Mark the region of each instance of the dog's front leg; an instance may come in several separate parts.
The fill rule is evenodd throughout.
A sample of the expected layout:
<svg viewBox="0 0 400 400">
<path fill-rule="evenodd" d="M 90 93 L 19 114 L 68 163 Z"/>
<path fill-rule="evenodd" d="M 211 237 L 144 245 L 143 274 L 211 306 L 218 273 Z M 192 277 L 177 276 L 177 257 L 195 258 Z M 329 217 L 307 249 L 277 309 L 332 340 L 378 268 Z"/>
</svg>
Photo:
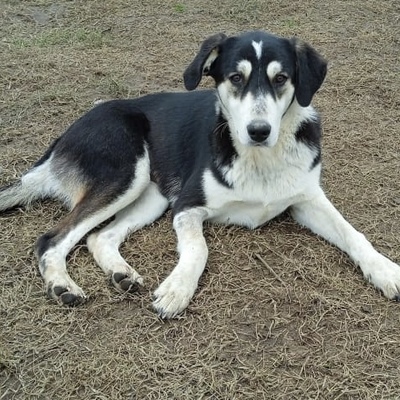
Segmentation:
<svg viewBox="0 0 400 400">
<path fill-rule="evenodd" d="M 203 233 L 203 222 L 207 214 L 205 210 L 196 208 L 179 212 L 174 218 L 173 223 L 177 235 L 178 243 L 178 250 L 180 254 L 179 262 L 171 273 L 158 288 L 155 292 L 153 306 L 162 318 L 172 318 L 176 316 L 186 308 L 194 294 L 198 284 L 198 281 L 205 267 L 208 255 L 208 250 Z"/>
<path fill-rule="evenodd" d="M 382 291 L 384 295 L 390 299 L 400 300 L 400 266 L 391 261 L 374 249 L 370 242 L 359 232 L 349 224 L 327 198 L 321 189 L 320 193 L 316 196 L 307 201 L 304 201 L 293 205 L 291 209 L 293 217 L 301 224 L 309 228 L 314 232 L 338 247 L 349 255 L 354 262 L 361 268 L 365 278 L 371 282 L 374 286 Z"/>
</svg>

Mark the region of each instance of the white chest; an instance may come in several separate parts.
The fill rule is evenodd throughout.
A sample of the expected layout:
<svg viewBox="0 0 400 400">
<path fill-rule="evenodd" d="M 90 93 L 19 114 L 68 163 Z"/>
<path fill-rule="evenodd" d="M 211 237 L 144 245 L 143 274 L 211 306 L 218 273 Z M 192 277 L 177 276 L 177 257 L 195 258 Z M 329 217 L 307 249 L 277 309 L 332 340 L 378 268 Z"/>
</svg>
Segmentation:
<svg viewBox="0 0 400 400">
<path fill-rule="evenodd" d="M 310 166 L 314 155 L 312 151 L 301 144 L 295 152 L 277 156 L 274 152 L 262 151 L 256 152 L 236 161 L 229 170 L 224 171 L 226 180 L 231 187 L 223 185 L 217 181 L 210 170 L 206 170 L 203 176 L 203 185 L 206 198 L 206 204 L 209 214 L 209 220 L 221 223 L 242 225 L 253 228 L 263 224 L 276 216 L 293 204 L 303 199 L 319 186 L 320 165 L 310 171 Z"/>
</svg>

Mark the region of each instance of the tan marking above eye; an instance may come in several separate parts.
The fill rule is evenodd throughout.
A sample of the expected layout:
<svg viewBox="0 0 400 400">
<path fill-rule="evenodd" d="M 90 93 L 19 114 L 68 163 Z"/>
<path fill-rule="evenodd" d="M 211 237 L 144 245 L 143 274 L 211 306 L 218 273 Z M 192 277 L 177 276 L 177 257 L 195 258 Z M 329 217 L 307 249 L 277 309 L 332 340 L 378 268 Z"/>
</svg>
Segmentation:
<svg viewBox="0 0 400 400">
<path fill-rule="evenodd" d="M 281 63 L 277 61 L 271 61 L 268 65 L 266 70 L 269 80 L 272 82 L 277 75 L 281 73 L 283 69 Z"/>
<path fill-rule="evenodd" d="M 245 80 L 248 80 L 250 76 L 252 70 L 252 66 L 250 62 L 247 60 L 241 60 L 237 65 L 237 71 L 243 76 Z"/>
</svg>

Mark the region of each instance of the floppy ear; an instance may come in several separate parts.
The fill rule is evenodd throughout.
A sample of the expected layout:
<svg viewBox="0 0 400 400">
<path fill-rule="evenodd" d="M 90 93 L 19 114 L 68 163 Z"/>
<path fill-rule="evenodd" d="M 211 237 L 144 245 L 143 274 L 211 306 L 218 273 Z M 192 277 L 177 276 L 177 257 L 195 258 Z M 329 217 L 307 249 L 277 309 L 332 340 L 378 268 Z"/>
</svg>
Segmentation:
<svg viewBox="0 0 400 400">
<path fill-rule="evenodd" d="M 207 75 L 209 71 L 211 64 L 214 62 L 218 55 L 218 46 L 228 37 L 224 34 L 220 33 L 209 37 L 202 44 L 200 49 L 198 53 L 194 59 L 186 69 L 183 76 L 184 78 L 184 85 L 187 90 L 194 90 L 198 85 L 203 75 Z"/>
<path fill-rule="evenodd" d="M 291 41 L 295 49 L 297 59 L 296 62 L 296 72 L 295 93 L 298 103 L 303 107 L 308 106 L 311 102 L 313 96 L 323 83 L 327 70 L 327 62 L 319 53 L 306 43 L 295 38 L 291 39 Z"/>
</svg>

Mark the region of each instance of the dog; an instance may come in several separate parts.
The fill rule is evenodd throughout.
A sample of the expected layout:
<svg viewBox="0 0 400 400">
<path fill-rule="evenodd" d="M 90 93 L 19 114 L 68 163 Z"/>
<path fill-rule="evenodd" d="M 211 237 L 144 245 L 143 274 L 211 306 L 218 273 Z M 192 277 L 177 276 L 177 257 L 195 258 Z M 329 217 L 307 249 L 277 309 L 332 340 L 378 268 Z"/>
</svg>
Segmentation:
<svg viewBox="0 0 400 400">
<path fill-rule="evenodd" d="M 321 163 L 321 126 L 318 114 L 311 104 L 311 100 L 324 81 L 328 63 L 313 47 L 297 38 L 288 39 L 260 31 L 252 31 L 229 37 L 224 34 L 216 34 L 206 39 L 184 73 L 184 82 L 187 92 L 157 93 L 134 99 L 108 101 L 96 106 L 75 122 L 50 146 L 41 159 L 16 182 L 0 189 L 0 210 L 6 210 L 48 197 L 62 200 L 71 211 L 59 224 L 38 239 L 35 250 L 49 297 L 65 305 L 77 305 L 86 299 L 85 293 L 69 276 L 66 266 L 66 257 L 76 243 L 89 233 L 87 245 L 95 260 L 117 289 L 124 292 L 135 292 L 143 282 L 142 276 L 121 257 L 118 248 L 127 235 L 155 221 L 170 207 L 178 242 L 179 260 L 175 268 L 154 292 L 153 306 L 161 318 L 174 318 L 184 311 L 194 294 L 207 261 L 208 251 L 203 232 L 203 221 L 257 228 L 288 209 L 296 221 L 341 249 L 360 267 L 364 276 L 389 299 L 400 300 L 400 267 L 375 250 L 368 240 L 348 223 L 326 197 L 320 185 Z M 216 88 L 195 91 L 204 75 L 212 77 Z M 94 228 L 114 216 L 113 220 L 100 230 L 92 232 Z"/>
</svg>

